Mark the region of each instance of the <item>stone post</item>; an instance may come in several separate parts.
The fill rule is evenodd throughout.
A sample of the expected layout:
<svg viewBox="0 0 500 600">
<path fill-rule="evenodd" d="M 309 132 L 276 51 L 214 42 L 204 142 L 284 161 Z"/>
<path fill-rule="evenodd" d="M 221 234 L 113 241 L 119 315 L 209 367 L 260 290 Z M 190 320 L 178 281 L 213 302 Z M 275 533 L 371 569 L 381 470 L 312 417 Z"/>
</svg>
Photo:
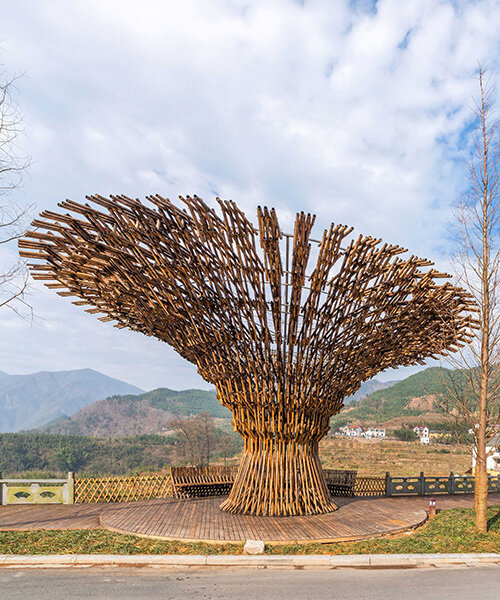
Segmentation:
<svg viewBox="0 0 500 600">
<path fill-rule="evenodd" d="M 70 471 L 69 473 L 68 471 L 67 482 L 67 496 L 66 503 L 69 504 L 74 504 L 74 489 L 75 473 Z"/>
</svg>

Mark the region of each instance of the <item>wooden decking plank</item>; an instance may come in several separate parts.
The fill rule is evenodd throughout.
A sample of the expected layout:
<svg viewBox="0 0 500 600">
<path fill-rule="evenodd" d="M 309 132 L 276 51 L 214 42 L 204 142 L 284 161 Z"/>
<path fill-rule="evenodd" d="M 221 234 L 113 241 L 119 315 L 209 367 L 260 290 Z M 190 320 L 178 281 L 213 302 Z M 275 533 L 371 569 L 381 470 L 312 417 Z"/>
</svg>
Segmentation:
<svg viewBox="0 0 500 600">
<path fill-rule="evenodd" d="M 221 497 L 207 497 L 181 500 L 169 498 L 125 503 L 75 505 L 18 505 L 0 506 L 0 530 L 59 529 L 98 528 L 100 514 L 104 526 L 126 532 L 177 539 L 232 540 L 261 539 L 282 542 L 297 540 L 359 538 L 389 532 L 406 524 L 410 526 L 428 506 L 429 497 L 370 497 L 350 499 L 342 503 L 338 511 L 322 515 L 294 517 L 263 517 L 229 514 L 220 510 Z M 437 498 L 439 509 L 473 507 L 473 495 L 453 496 L 442 495 Z M 500 492 L 489 496 L 489 505 L 500 504 Z"/>
</svg>

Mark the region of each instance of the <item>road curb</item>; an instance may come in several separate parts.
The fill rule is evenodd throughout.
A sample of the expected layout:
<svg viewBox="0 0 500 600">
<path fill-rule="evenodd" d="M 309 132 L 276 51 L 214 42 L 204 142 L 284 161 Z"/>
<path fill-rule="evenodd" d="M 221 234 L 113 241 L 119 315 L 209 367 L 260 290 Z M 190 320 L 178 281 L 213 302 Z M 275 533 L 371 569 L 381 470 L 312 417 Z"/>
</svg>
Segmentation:
<svg viewBox="0 0 500 600">
<path fill-rule="evenodd" d="M 256 556 L 238 555 L 0 555 L 0 567 L 9 568 L 50 568 L 73 567 L 161 567 L 184 568 L 215 567 L 286 568 L 291 569 L 320 568 L 324 569 L 349 568 L 375 569 L 380 568 L 406 568 L 460 566 L 473 566 L 489 564 L 500 564 L 500 553 L 457 553 L 455 554 L 383 554 L 361 555 L 261 555 Z"/>
</svg>

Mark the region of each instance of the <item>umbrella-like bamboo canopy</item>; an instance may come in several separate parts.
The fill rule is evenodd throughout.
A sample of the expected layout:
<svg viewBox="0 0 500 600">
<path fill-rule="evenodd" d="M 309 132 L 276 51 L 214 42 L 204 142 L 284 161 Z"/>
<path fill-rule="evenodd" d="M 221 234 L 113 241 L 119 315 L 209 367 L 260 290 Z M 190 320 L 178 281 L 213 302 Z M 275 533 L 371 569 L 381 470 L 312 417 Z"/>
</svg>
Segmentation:
<svg viewBox="0 0 500 600">
<path fill-rule="evenodd" d="M 453 351 L 470 340 L 470 329 L 476 322 L 468 312 L 475 309 L 470 297 L 462 289 L 435 281 L 446 275 L 429 268 L 433 263 L 415 256 L 399 257 L 406 249 L 365 236 L 351 237 L 352 227 L 332 224 L 319 241 L 310 239 L 314 216 L 297 213 L 293 235 L 282 234 L 275 211 L 259 207 L 257 230 L 234 202 L 219 201 L 219 214 L 197 197 L 182 198 L 184 210 L 161 196 L 149 196 L 147 204 L 122 196 L 103 197 L 95 195 L 84 205 L 69 200 L 60 204 L 65 213 L 44 211 L 20 243 L 21 255 L 39 261 L 30 265 L 34 278 L 43 280 L 61 295 L 79 297 L 73 304 L 90 306 L 87 312 L 104 314 L 99 318 L 157 338 L 170 344 L 180 355 L 196 365 L 202 378 L 215 385 L 220 402 L 232 411 L 234 428 L 245 438 L 244 454 L 231 494 L 221 507 L 230 512 L 272 515 L 320 514 L 336 508 L 329 495 L 319 461 L 317 444 L 328 431 L 330 417 L 341 410 L 344 398 L 354 393 L 362 382 L 387 368 L 420 363 L 424 358 Z"/>
</svg>

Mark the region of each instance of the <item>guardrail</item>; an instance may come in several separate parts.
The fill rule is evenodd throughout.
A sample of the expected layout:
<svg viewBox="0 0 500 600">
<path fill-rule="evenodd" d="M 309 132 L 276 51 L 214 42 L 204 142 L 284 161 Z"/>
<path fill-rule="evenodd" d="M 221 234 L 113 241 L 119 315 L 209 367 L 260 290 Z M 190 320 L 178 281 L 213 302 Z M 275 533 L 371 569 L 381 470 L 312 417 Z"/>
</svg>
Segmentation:
<svg viewBox="0 0 500 600">
<path fill-rule="evenodd" d="M 452 495 L 474 493 L 475 485 L 474 476 L 456 475 L 451 472 L 449 476 L 425 476 L 422 471 L 419 476 L 407 477 L 394 477 L 386 472 L 386 485 L 385 496 L 413 495 L 425 495 L 448 494 Z M 500 492 L 500 476 L 488 475 L 488 492 Z"/>
<path fill-rule="evenodd" d="M 73 472 L 68 472 L 68 479 L 3 479 L 0 472 L 0 504 L 74 504 L 74 488 L 75 478 Z"/>
</svg>

